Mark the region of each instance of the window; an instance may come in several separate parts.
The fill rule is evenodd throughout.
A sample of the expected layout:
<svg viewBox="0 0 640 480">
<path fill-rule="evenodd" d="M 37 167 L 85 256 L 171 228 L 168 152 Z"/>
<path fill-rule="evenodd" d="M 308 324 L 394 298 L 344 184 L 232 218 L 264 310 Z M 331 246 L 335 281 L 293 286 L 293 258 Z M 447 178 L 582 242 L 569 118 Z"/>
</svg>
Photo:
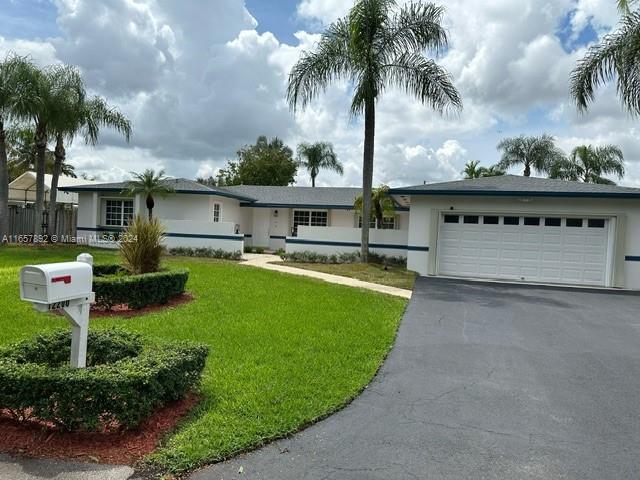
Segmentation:
<svg viewBox="0 0 640 480">
<path fill-rule="evenodd" d="M 371 219 L 369 223 L 369 228 L 371 229 L 375 229 L 376 227 L 376 219 L 374 218 L 375 219 Z M 362 226 L 362 218 L 360 215 L 358 218 L 358 228 L 361 228 Z"/>
<path fill-rule="evenodd" d="M 479 222 L 479 217 L 477 216 L 464 216 L 464 223 L 467 224 L 478 224 Z"/>
<path fill-rule="evenodd" d="M 213 222 L 217 223 L 221 221 L 221 204 L 219 203 L 214 203 L 213 206 L 213 212 L 212 210 L 213 216 Z"/>
<path fill-rule="evenodd" d="M 499 217 L 497 216 L 484 216 L 483 219 L 483 223 L 486 224 L 493 225 L 497 225 L 499 222 Z"/>
<path fill-rule="evenodd" d="M 459 216 L 457 215 L 445 215 L 444 218 L 444 223 L 459 223 Z"/>
<path fill-rule="evenodd" d="M 588 227 L 591 228 L 604 228 L 605 226 L 605 220 L 603 219 L 588 219 Z"/>
<path fill-rule="evenodd" d="M 292 235 L 297 237 L 298 227 L 299 225 L 308 226 L 319 226 L 326 227 L 328 224 L 328 211 L 308 211 L 294 210 L 293 217 L 293 226 Z"/>
<path fill-rule="evenodd" d="M 561 225 L 561 218 L 545 218 L 545 226 L 558 227 L 562 226 Z"/>
<path fill-rule="evenodd" d="M 392 230 L 396 228 L 396 221 L 395 217 L 383 217 L 383 220 L 381 225 L 381 229 L 387 229 Z"/>
<path fill-rule="evenodd" d="M 122 227 L 127 225 L 129 221 L 133 216 L 134 209 L 132 200 L 125 200 L 107 199 L 104 204 L 105 208 L 105 226 L 115 226 Z"/>
<path fill-rule="evenodd" d="M 569 227 L 582 227 L 583 225 L 583 219 L 567 218 L 566 221 L 566 226 Z"/>
<path fill-rule="evenodd" d="M 504 217 L 504 225 L 519 225 L 519 217 L 514 217 L 508 216 L 510 217 Z"/>
<path fill-rule="evenodd" d="M 529 226 L 539 226 L 540 224 L 540 218 L 538 217 L 524 217 L 524 225 Z"/>
</svg>

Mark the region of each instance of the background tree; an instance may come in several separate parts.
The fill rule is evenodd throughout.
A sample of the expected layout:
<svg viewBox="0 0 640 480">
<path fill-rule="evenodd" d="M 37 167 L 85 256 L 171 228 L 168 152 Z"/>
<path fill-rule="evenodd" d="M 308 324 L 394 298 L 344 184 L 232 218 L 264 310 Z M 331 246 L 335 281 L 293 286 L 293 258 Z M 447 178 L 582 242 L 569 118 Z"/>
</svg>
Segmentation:
<svg viewBox="0 0 640 480">
<path fill-rule="evenodd" d="M 477 178 L 497 176 L 501 176 L 505 174 L 505 171 L 497 165 L 493 165 L 489 167 L 485 167 L 479 166 L 480 162 L 476 160 L 467 162 L 464 169 L 462 173 L 465 175 L 465 179 L 472 179 Z"/>
<path fill-rule="evenodd" d="M 568 159 L 563 160 L 558 162 L 551 167 L 549 174 L 550 178 L 554 178 L 575 181 L 581 181 L 586 183 L 607 184 L 616 184 L 611 180 L 603 177 L 606 175 L 615 175 L 621 180 L 625 174 L 624 159 L 623 153 L 620 148 L 614 145 L 596 146 L 588 145 L 582 145 L 573 149 Z"/>
<path fill-rule="evenodd" d="M 6 130 L 6 143 L 8 159 L 9 181 L 13 180 L 27 171 L 35 171 L 36 165 L 36 157 L 35 134 L 33 129 L 29 126 L 23 126 L 16 124 Z M 48 147 L 45 153 L 45 174 L 52 174 L 55 161 L 54 153 Z M 75 169 L 72 165 L 65 162 L 61 167 L 61 174 L 71 177 L 76 177 Z"/>
<path fill-rule="evenodd" d="M 102 127 L 109 127 L 122 134 L 128 143 L 132 129 L 130 121 L 118 110 L 108 105 L 104 99 L 96 96 L 88 100 L 84 96 L 78 96 L 78 92 L 72 89 L 67 92 L 68 95 L 59 99 L 59 103 L 55 105 L 51 115 L 50 129 L 52 136 L 55 140 L 54 160 L 49 197 L 49 233 L 53 234 L 56 228 L 57 202 L 57 190 L 59 175 L 63 172 L 66 156 L 65 142 L 69 146 L 77 135 L 81 134 L 86 144 L 91 145 L 97 144 Z"/>
<path fill-rule="evenodd" d="M 344 172 L 342 164 L 338 160 L 337 156 L 334 151 L 332 143 L 324 142 L 317 142 L 315 143 L 301 143 L 298 147 L 297 152 L 299 165 L 307 169 L 311 177 L 312 187 L 315 187 L 315 180 L 321 169 L 334 171 L 342 176 Z"/>
<path fill-rule="evenodd" d="M 154 196 L 166 197 L 168 194 L 174 193 L 174 189 L 169 185 L 163 169 L 156 173 L 152 169 L 148 169 L 141 173 L 130 172 L 134 179 L 127 182 L 125 187 L 122 192 L 123 194 L 135 197 L 137 195 L 145 196 L 146 201 L 146 205 L 148 212 L 148 219 L 153 220 L 152 211 L 155 205 Z"/>
<path fill-rule="evenodd" d="M 532 169 L 538 173 L 547 173 L 551 165 L 563 159 L 565 154 L 555 145 L 555 140 L 553 136 L 546 134 L 539 136 L 520 136 L 507 138 L 503 140 L 498 144 L 497 149 L 502 152 L 502 156 L 501 161 L 497 164 L 499 168 L 505 170 L 517 166 L 524 166 L 523 176 L 529 177 Z"/>
<path fill-rule="evenodd" d="M 394 0 L 357 0 L 347 16 L 330 25 L 323 34 L 314 52 L 305 51 L 290 72 L 287 94 L 288 101 L 294 111 L 299 107 L 304 108 L 333 82 L 346 79 L 354 89 L 350 112 L 354 116 L 364 114 L 363 189 L 363 218 L 370 217 L 374 158 L 375 112 L 376 103 L 389 86 L 400 88 L 441 113 L 450 108 L 457 110 L 462 108 L 461 99 L 448 73 L 433 60 L 424 57 L 425 51 L 442 52 L 446 49 L 448 42 L 446 31 L 441 25 L 444 9 L 429 3 L 412 3 L 398 7 Z M 361 238 L 361 255 L 363 263 L 368 260 L 369 227 L 367 222 L 363 222 Z"/>
<path fill-rule="evenodd" d="M 244 185 L 265 185 L 286 186 L 294 183 L 298 165 L 293 158 L 293 151 L 277 137 L 268 140 L 266 136 L 259 136 L 255 145 L 248 145 L 240 149 L 237 153 L 238 158 L 237 162 L 229 161 L 227 167 L 218 171 L 217 182 L 219 186 Z"/>
<path fill-rule="evenodd" d="M 631 2 L 623 0 L 619 2 L 619 7 L 624 15 L 617 31 L 604 37 L 598 44 L 591 47 L 583 59 L 579 61 L 570 78 L 570 94 L 580 111 L 585 111 L 595 98 L 595 92 L 600 86 L 617 78 L 616 83 L 617 92 L 625 108 L 633 114 L 640 114 L 640 77 L 637 72 L 640 61 L 640 12 L 630 10 Z"/>
<path fill-rule="evenodd" d="M 383 185 L 372 190 L 371 199 L 372 208 L 369 217 L 365 217 L 363 213 L 364 211 L 364 200 L 363 195 L 358 196 L 354 202 L 354 210 L 362 217 L 362 225 L 369 223 L 364 221 L 364 219 L 369 218 L 376 221 L 377 228 L 382 228 L 384 217 L 395 217 L 395 209 L 396 205 L 394 200 L 388 193 L 390 187 Z"/>
</svg>

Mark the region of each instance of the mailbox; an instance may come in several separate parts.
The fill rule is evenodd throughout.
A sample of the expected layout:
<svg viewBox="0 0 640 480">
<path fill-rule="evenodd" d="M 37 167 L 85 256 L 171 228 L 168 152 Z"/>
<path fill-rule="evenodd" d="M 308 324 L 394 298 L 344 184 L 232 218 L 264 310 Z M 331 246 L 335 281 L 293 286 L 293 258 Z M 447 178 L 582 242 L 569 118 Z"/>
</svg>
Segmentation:
<svg viewBox="0 0 640 480">
<path fill-rule="evenodd" d="M 41 265 L 28 265 L 23 267 L 20 272 L 20 291 L 21 299 L 30 302 L 44 304 L 51 304 L 76 299 L 86 299 L 92 295 L 92 266 L 83 261 L 45 264 Z"/>
</svg>

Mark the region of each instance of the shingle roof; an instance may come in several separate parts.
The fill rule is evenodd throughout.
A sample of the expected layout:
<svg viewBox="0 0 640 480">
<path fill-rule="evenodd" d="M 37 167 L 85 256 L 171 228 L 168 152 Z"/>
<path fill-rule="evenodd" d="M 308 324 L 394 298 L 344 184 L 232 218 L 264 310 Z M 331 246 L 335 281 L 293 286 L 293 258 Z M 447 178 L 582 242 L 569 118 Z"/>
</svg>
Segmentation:
<svg viewBox="0 0 640 480">
<path fill-rule="evenodd" d="M 252 201 L 255 199 L 238 193 L 234 193 L 226 189 L 208 186 L 192 180 L 181 178 L 171 178 L 163 181 L 162 183 L 173 188 L 177 194 L 178 193 L 212 195 L 217 195 L 234 198 L 245 201 Z M 115 182 L 111 183 L 95 183 L 83 185 L 77 185 L 60 188 L 61 191 L 84 192 L 102 191 L 107 192 L 120 192 L 127 186 L 127 182 Z"/>
<path fill-rule="evenodd" d="M 510 175 L 498 176 L 428 184 L 390 189 L 390 193 L 397 196 L 424 195 L 516 196 L 525 196 L 570 197 L 635 198 L 640 199 L 640 188 L 623 187 L 612 185 L 605 185 L 532 177 Z"/>
<path fill-rule="evenodd" d="M 362 190 L 360 188 L 338 187 L 303 187 L 281 186 L 242 186 L 220 187 L 230 192 L 250 197 L 257 200 L 250 205 L 266 207 L 280 207 L 284 208 L 289 206 L 308 207 L 352 209 L 356 197 L 360 195 Z"/>
</svg>

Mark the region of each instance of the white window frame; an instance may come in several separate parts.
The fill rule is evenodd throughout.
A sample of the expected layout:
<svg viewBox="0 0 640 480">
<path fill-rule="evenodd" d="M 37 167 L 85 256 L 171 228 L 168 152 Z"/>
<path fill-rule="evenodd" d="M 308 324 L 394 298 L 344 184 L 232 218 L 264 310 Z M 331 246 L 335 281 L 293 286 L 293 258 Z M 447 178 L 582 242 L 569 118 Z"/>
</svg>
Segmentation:
<svg viewBox="0 0 640 480">
<path fill-rule="evenodd" d="M 329 210 L 318 210 L 296 209 L 292 209 L 292 223 L 291 221 L 292 228 L 292 236 L 297 236 L 297 226 L 304 226 L 329 227 Z M 316 213 L 321 213 L 325 215 L 326 221 L 325 225 L 312 225 L 312 218 Z M 307 223 L 298 223 L 297 225 L 295 221 L 297 212 L 304 213 L 308 213 L 308 218 Z"/>
<path fill-rule="evenodd" d="M 102 197 L 102 214 L 103 226 L 110 227 L 125 227 L 128 219 L 125 215 L 125 203 L 131 203 L 131 218 L 135 217 L 135 203 L 133 198 L 119 198 L 121 197 L 106 198 Z M 107 202 L 120 202 L 120 224 L 109 224 L 107 214 Z"/>
<path fill-rule="evenodd" d="M 369 227 L 370 229 L 389 230 L 394 230 L 398 229 L 398 219 L 395 215 L 391 217 L 383 217 L 383 226 L 378 229 L 377 220 L 378 219 L 374 218 L 370 221 Z M 393 220 L 393 224 L 391 228 L 384 228 L 385 221 L 390 219 Z M 358 214 L 357 221 L 358 228 L 362 228 L 362 216 Z"/>
<path fill-rule="evenodd" d="M 212 211 L 212 222 L 217 223 L 221 222 L 222 220 L 222 203 L 218 202 L 214 202 L 213 201 L 211 213 Z M 217 208 L 217 213 L 216 211 Z"/>
</svg>

